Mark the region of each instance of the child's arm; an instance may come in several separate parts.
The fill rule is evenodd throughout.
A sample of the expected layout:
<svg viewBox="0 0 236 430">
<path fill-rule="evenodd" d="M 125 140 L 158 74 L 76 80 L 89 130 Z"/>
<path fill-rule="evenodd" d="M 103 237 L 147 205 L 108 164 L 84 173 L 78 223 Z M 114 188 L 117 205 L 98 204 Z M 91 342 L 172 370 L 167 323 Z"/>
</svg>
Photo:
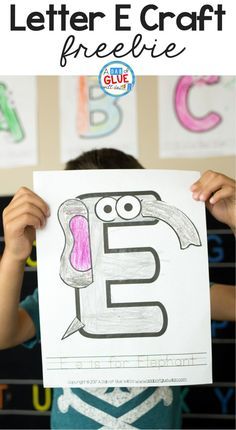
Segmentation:
<svg viewBox="0 0 236 430">
<path fill-rule="evenodd" d="M 214 320 L 221 320 L 235 321 L 236 317 L 235 300 L 235 286 L 219 284 L 213 284 L 210 291 L 211 295 L 211 318 Z"/>
<path fill-rule="evenodd" d="M 29 315 L 23 309 L 19 309 L 20 294 L 23 280 L 25 261 L 30 254 L 35 236 L 35 230 L 44 226 L 46 222 L 46 218 L 49 214 L 49 208 L 43 200 L 27 188 L 21 188 L 15 195 L 11 202 L 5 209 L 3 213 L 3 220 L 5 243 L 5 247 L 3 255 L 0 262 L 0 348 L 2 349 L 14 346 L 32 338 L 35 334 L 35 327 Z"/>
<path fill-rule="evenodd" d="M 228 225 L 233 231 L 236 235 L 236 181 L 222 174 L 212 171 L 208 171 L 203 174 L 199 180 L 192 185 L 191 190 L 193 193 L 193 199 L 200 200 L 205 202 L 208 209 L 215 218 L 219 221 Z"/>
<path fill-rule="evenodd" d="M 208 209 L 217 220 L 228 225 L 236 235 L 236 181 L 222 174 L 211 171 L 206 171 L 196 183 L 192 185 L 191 189 L 194 199 L 204 201 Z M 235 303 L 235 287 L 233 286 L 220 284 L 214 284 L 211 288 L 211 318 L 217 320 L 224 320 L 235 321 L 236 316 Z"/>
</svg>

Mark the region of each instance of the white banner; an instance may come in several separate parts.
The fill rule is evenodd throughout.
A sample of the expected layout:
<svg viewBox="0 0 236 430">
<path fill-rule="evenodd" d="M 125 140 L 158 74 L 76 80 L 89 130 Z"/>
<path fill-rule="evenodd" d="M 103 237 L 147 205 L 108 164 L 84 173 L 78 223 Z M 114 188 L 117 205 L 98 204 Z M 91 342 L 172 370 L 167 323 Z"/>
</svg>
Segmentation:
<svg viewBox="0 0 236 430">
<path fill-rule="evenodd" d="M 236 69 L 232 40 L 236 39 L 235 21 L 236 17 L 236 2 L 231 0 L 212 0 L 208 2 L 201 0 L 161 0 L 150 3 L 144 0 L 122 0 L 122 2 L 102 0 L 98 2 L 91 0 L 77 2 L 70 0 L 65 2 L 44 0 L 3 0 L 0 4 L 1 65 L 0 74 L 24 74 L 97 75 L 106 62 L 117 60 L 124 61 L 130 65 L 138 75 L 205 74 L 234 74 Z"/>
</svg>

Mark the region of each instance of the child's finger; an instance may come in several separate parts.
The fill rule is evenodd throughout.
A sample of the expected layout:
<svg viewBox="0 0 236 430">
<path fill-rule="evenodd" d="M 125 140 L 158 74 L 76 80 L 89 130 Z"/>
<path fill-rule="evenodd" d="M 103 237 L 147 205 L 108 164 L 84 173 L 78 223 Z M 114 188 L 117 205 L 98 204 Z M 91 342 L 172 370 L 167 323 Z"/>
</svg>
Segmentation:
<svg viewBox="0 0 236 430">
<path fill-rule="evenodd" d="M 199 180 L 192 184 L 191 188 L 191 191 L 196 192 L 204 186 L 211 180 L 213 175 L 215 172 L 209 170 L 205 172 L 204 172 L 199 179 Z"/>
<path fill-rule="evenodd" d="M 26 187 L 23 186 L 19 188 L 13 197 L 12 201 L 19 197 L 20 196 L 26 194 L 34 194 L 36 195 L 33 191 Z"/>
<path fill-rule="evenodd" d="M 212 195 L 214 193 L 220 189 L 221 189 L 222 185 L 221 181 L 220 180 L 216 180 L 214 181 L 209 181 L 207 185 L 199 187 L 195 192 L 194 190 L 193 197 L 194 199 L 202 201 L 207 201 Z"/>
<path fill-rule="evenodd" d="M 215 172 L 208 171 L 203 174 L 199 181 L 196 182 L 191 188 L 191 189 L 193 193 L 193 198 L 196 200 L 206 201 L 210 199 L 212 195 L 222 188 L 230 186 L 231 187 L 235 187 L 235 183 L 232 179 L 225 176 L 226 175 L 219 174 Z"/>
<path fill-rule="evenodd" d="M 220 200 L 232 197 L 235 195 L 235 189 L 229 186 L 224 186 L 224 187 L 217 191 L 210 197 L 209 201 L 211 205 L 213 205 L 220 201 Z"/>
<path fill-rule="evenodd" d="M 43 212 L 45 216 L 49 216 L 50 215 L 50 211 L 48 206 L 44 200 L 42 199 L 34 193 L 29 190 L 25 188 L 24 189 L 20 189 L 15 195 L 9 205 L 4 210 L 5 214 L 8 214 L 11 210 L 20 205 L 26 203 L 32 204 L 37 207 L 39 207 L 42 212 Z"/>
<path fill-rule="evenodd" d="M 41 210 L 41 209 L 31 203 L 27 202 L 25 203 L 24 203 L 14 207 L 8 214 L 4 214 L 4 224 L 11 222 L 12 220 L 25 214 L 30 215 L 37 217 L 40 221 L 40 226 L 42 227 L 44 226 L 46 222 L 46 218 L 44 214 Z"/>
<path fill-rule="evenodd" d="M 12 211 L 16 210 L 20 210 L 21 207 L 25 208 L 26 210 L 30 211 L 31 207 L 34 207 L 39 209 L 42 213 L 44 217 L 50 216 L 49 215 L 49 209 L 47 205 L 42 201 L 33 196 L 29 196 L 21 195 L 23 196 L 19 197 L 6 208 L 4 210 L 4 215 L 6 216 L 10 215 Z"/>
<path fill-rule="evenodd" d="M 32 228 L 37 229 L 41 228 L 41 223 L 40 219 L 36 216 L 29 214 L 22 214 L 22 215 L 12 219 L 11 221 L 7 222 L 4 228 L 5 228 L 5 232 L 8 236 L 8 233 L 11 237 L 14 236 L 18 236 L 24 233 L 25 228 L 28 227 L 34 227 Z"/>
<path fill-rule="evenodd" d="M 40 197 L 36 194 L 31 191 L 32 190 L 24 189 L 24 191 L 19 193 L 16 197 L 15 195 L 12 202 L 12 205 L 15 205 L 16 202 L 26 202 L 28 201 L 32 203 L 36 206 L 37 206 L 44 212 L 45 216 L 48 216 L 50 213 L 49 207 L 45 201 Z"/>
</svg>

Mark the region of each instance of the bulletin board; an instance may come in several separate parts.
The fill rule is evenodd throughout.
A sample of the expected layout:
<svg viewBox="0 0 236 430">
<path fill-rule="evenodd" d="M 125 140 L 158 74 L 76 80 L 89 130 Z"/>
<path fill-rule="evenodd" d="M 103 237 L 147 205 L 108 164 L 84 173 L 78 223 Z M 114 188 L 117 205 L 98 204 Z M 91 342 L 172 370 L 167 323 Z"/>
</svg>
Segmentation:
<svg viewBox="0 0 236 430">
<path fill-rule="evenodd" d="M 231 429 L 235 428 L 235 327 L 234 323 L 212 321 L 213 374 L 213 385 L 182 387 L 182 400 L 183 428 L 190 429 Z M 52 399 L 52 391 L 48 388 L 44 389 L 42 384 L 41 353 L 39 344 L 36 348 L 29 350 L 22 346 L 4 351 L 0 351 L 0 428 L 10 429 L 49 428 L 50 424 L 50 411 Z M 235 240 L 231 230 L 224 225 L 217 222 L 208 214 L 208 241 L 210 277 L 213 282 L 235 284 Z M 22 298 L 31 293 L 37 284 L 36 257 L 34 248 L 25 269 L 24 285 L 22 291 Z M 0 213 L 10 200 L 10 197 L 0 197 Z M 0 220 L 0 253 L 4 250 L 3 228 Z"/>
</svg>

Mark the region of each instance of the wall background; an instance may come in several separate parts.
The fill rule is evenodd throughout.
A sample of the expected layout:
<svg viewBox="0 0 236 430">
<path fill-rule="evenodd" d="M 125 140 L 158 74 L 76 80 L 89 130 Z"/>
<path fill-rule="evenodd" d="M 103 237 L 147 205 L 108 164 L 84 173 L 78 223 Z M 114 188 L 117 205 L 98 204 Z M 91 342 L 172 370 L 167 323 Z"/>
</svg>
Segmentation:
<svg viewBox="0 0 236 430">
<path fill-rule="evenodd" d="M 59 170 L 63 169 L 64 165 L 60 163 L 59 144 L 59 129 L 60 125 L 59 112 L 59 92 L 58 77 L 48 76 L 40 76 L 37 78 L 38 100 L 38 132 L 39 160 L 38 165 L 34 166 L 0 170 L 0 195 L 6 195 L 13 194 L 22 185 L 32 188 L 32 172 L 35 170 Z M 174 159 L 160 159 L 158 152 L 158 121 L 157 123 L 158 113 L 156 90 L 158 87 L 158 77 L 138 77 L 137 82 L 138 124 L 139 158 L 146 168 L 175 169 L 198 170 L 202 172 L 208 169 L 219 171 L 228 175 L 234 177 L 236 173 L 236 157 L 232 156 L 212 158 Z"/>
</svg>

